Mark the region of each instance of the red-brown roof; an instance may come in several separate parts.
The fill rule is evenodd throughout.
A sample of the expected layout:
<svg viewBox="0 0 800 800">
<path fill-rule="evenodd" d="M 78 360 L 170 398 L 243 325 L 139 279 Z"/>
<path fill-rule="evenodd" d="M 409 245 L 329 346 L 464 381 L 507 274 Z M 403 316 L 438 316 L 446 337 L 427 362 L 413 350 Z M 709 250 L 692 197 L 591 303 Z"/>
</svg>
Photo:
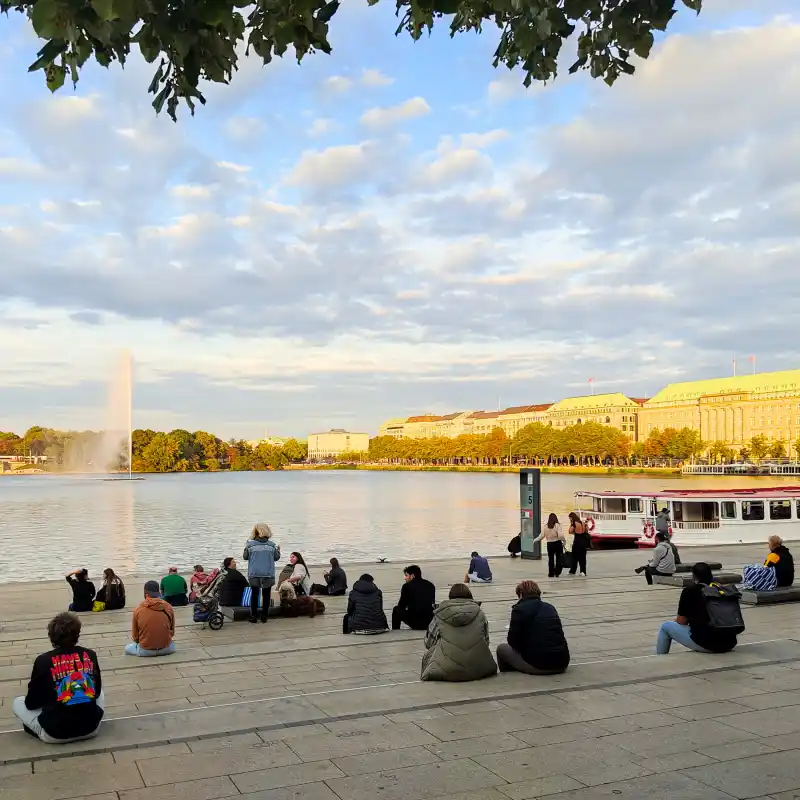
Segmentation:
<svg viewBox="0 0 800 800">
<path fill-rule="evenodd" d="M 640 405 L 644 405 L 644 403 L 646 403 L 649 398 L 630 398 L 632 401 Z"/>
<path fill-rule="evenodd" d="M 546 411 L 553 403 L 544 403 L 546 404 L 527 405 L 523 406 L 509 407 L 500 412 L 502 414 L 513 414 L 531 412 L 539 412 Z"/>
<path fill-rule="evenodd" d="M 407 422 L 429 422 L 438 421 L 442 419 L 442 417 L 431 415 L 421 415 L 407 418 Z"/>
<path fill-rule="evenodd" d="M 464 412 L 456 412 L 451 414 L 450 414 L 440 417 L 440 420 L 445 421 L 447 421 L 455 419 L 460 416 Z"/>
<path fill-rule="evenodd" d="M 497 411 L 493 412 L 478 411 L 470 415 L 470 418 L 477 419 L 491 419 L 499 417 L 501 412 Z"/>
</svg>

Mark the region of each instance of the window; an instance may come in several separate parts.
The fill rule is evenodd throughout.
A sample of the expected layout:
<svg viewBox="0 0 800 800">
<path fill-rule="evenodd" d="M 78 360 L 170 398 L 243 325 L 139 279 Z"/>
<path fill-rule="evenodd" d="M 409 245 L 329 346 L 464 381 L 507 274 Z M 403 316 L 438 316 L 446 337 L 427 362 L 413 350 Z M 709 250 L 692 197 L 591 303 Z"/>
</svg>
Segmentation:
<svg viewBox="0 0 800 800">
<path fill-rule="evenodd" d="M 606 423 L 610 423 L 611 421 L 610 417 L 608 416 L 607 415 L 605 419 Z"/>
<path fill-rule="evenodd" d="M 791 504 L 790 500 L 772 500 L 770 503 L 770 520 L 782 520 L 791 519 Z"/>
<path fill-rule="evenodd" d="M 742 519 L 745 521 L 759 521 L 764 520 L 764 505 L 763 501 L 742 501 Z"/>
<path fill-rule="evenodd" d="M 628 498 L 628 512 L 637 514 L 642 512 L 643 507 L 641 498 Z"/>
<path fill-rule="evenodd" d="M 721 515 L 722 519 L 736 519 L 737 515 L 736 502 L 732 501 L 722 501 L 721 504 Z"/>
</svg>

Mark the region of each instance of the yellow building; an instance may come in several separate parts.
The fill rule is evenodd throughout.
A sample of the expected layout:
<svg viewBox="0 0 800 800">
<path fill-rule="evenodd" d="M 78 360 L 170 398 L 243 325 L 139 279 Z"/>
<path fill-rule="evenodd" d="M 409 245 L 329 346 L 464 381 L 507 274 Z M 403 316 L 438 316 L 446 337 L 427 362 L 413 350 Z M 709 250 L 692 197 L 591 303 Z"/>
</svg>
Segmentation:
<svg viewBox="0 0 800 800">
<path fill-rule="evenodd" d="M 630 398 L 621 393 L 605 393 L 564 399 L 555 403 L 548 409 L 546 422 L 554 427 L 564 427 L 580 423 L 593 422 L 618 428 L 633 441 L 637 440 L 638 428 L 637 418 L 644 400 Z"/>
<path fill-rule="evenodd" d="M 783 439 L 789 446 L 800 437 L 800 369 L 670 384 L 645 403 L 639 414 L 640 437 L 645 438 L 655 429 L 690 427 L 699 431 L 702 439 L 708 442 L 720 441 L 733 448 L 739 448 L 756 435 L 763 435 L 772 441 Z"/>
<path fill-rule="evenodd" d="M 369 433 L 353 433 L 340 429 L 333 429 L 327 432 L 309 434 L 308 441 L 308 460 L 319 460 L 338 457 L 341 453 L 358 452 L 366 452 L 369 448 Z"/>
</svg>

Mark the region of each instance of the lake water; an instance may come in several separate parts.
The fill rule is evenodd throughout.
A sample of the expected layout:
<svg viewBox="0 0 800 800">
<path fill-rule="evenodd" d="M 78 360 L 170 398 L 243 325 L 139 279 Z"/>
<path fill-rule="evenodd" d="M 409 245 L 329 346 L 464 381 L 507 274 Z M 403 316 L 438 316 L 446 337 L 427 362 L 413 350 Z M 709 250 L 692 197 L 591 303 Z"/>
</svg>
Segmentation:
<svg viewBox="0 0 800 800">
<path fill-rule="evenodd" d="M 339 471 L 289 471 L 285 472 L 152 475 L 141 481 L 109 480 L 77 476 L 0 476 L 0 582 L 54 579 L 74 568 L 86 566 L 94 576 L 108 565 L 123 574 L 144 573 L 159 575 L 172 565 L 188 571 L 195 562 L 214 568 L 227 554 L 239 557 L 254 522 L 267 521 L 286 555 L 296 549 L 310 562 L 321 563 L 334 554 L 343 561 L 375 561 L 379 558 L 402 561 L 451 556 L 467 557 L 473 548 L 488 554 L 503 553 L 510 538 L 519 531 L 519 477 L 511 474 Z M 544 475 L 542 479 L 543 509 L 565 515 L 572 509 L 572 493 L 579 489 L 651 490 L 679 484 L 696 488 L 780 483 L 780 478 L 652 478 L 633 476 Z"/>
</svg>

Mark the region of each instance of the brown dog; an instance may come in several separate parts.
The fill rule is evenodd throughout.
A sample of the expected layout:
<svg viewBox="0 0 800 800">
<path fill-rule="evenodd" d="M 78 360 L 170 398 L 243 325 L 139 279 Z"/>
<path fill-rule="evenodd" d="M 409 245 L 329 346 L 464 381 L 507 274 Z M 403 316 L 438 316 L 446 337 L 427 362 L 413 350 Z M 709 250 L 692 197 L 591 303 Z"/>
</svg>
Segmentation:
<svg viewBox="0 0 800 800">
<path fill-rule="evenodd" d="M 302 616 L 315 617 L 317 613 L 322 614 L 325 610 L 325 606 L 321 601 L 311 597 L 305 596 L 290 598 L 281 597 L 280 606 L 281 615 L 288 617 L 297 617 Z"/>
</svg>

